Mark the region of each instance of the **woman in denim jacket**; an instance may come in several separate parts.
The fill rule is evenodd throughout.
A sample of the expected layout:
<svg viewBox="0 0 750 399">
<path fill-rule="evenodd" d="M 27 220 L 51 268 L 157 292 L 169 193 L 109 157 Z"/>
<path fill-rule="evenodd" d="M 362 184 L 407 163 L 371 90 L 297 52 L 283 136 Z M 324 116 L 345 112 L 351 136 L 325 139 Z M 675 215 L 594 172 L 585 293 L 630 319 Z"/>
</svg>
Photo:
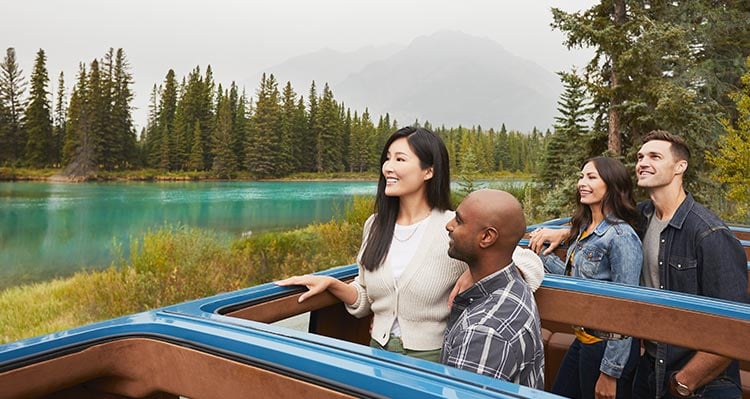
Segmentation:
<svg viewBox="0 0 750 399">
<path fill-rule="evenodd" d="M 635 206 L 632 182 L 624 165 L 616 159 L 598 156 L 584 163 L 577 185 L 577 209 L 571 220 L 571 232 L 579 232 L 574 237 L 572 233 L 566 239 L 569 248 L 564 262 L 553 254 L 541 256 L 548 272 L 582 278 L 638 285 L 642 266 L 642 249 L 641 242 L 633 227 L 637 225 L 639 214 Z M 577 338 L 566 353 L 551 389 L 553 393 L 574 398 L 630 398 L 632 379 L 638 358 L 639 344 L 637 340 L 616 334 L 573 327 Z M 533 236 L 545 232 L 531 232 Z"/>
</svg>

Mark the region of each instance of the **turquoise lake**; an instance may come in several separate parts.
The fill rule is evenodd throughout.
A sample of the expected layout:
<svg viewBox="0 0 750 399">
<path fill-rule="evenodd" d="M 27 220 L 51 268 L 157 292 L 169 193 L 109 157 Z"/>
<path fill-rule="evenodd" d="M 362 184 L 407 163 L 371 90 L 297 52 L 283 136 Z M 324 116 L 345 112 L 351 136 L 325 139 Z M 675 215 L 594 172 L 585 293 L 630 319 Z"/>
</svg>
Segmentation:
<svg viewBox="0 0 750 399">
<path fill-rule="evenodd" d="M 165 224 L 182 225 L 213 230 L 229 239 L 238 239 L 243 233 L 290 229 L 316 222 L 326 222 L 339 215 L 355 195 L 373 195 L 377 182 L 334 181 L 330 182 L 233 182 L 93 183 L 79 184 L 23 182 L 0 182 L 0 289 L 16 285 L 69 275 L 81 269 L 107 267 L 112 263 L 114 243 L 119 243 L 127 256 L 130 237 L 139 239 L 150 229 L 156 229 Z"/>
</svg>

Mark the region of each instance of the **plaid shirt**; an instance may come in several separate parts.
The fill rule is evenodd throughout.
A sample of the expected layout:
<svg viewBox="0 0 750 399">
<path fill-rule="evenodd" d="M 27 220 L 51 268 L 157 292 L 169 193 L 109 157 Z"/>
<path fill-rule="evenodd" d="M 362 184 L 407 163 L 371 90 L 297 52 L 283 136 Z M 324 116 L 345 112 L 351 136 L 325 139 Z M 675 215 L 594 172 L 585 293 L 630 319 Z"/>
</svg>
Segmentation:
<svg viewBox="0 0 750 399">
<path fill-rule="evenodd" d="M 514 264 L 484 278 L 456 297 L 453 304 L 442 350 L 441 363 L 461 369 L 467 370 L 538 389 L 544 389 L 544 353 L 538 312 L 532 292 L 519 274 Z"/>
</svg>

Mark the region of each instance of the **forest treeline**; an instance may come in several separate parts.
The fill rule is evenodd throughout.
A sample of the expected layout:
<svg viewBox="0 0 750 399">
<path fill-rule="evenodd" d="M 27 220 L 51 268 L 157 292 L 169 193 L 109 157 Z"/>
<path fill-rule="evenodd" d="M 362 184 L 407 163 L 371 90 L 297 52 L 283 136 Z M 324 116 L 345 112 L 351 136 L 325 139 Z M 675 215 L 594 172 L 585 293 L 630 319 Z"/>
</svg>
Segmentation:
<svg viewBox="0 0 750 399">
<path fill-rule="evenodd" d="M 274 75 L 264 75 L 253 98 L 233 82 L 225 87 L 214 81 L 210 65 L 202 72 L 198 65 L 186 76 L 179 79 L 170 68 L 163 82 L 154 85 L 150 98 L 147 126 L 137 135 L 133 127 L 131 108 L 133 78 L 123 49 L 111 49 L 101 58 L 81 65 L 68 103 L 63 73 L 59 75 L 57 92 L 53 102 L 47 92 L 48 80 L 44 50 L 39 50 L 31 77 L 31 88 L 27 101 L 20 100 L 25 82 L 15 61 L 15 49 L 8 48 L 2 67 L 9 77 L 7 86 L 12 100 L 3 106 L 0 164 L 39 167 L 64 166 L 67 174 L 83 175 L 100 170 L 106 171 L 149 167 L 169 171 L 209 171 L 217 178 L 232 178 L 239 172 L 247 172 L 254 178 L 277 178 L 303 172 L 365 172 L 378 170 L 383 142 L 400 125 L 388 115 L 371 116 L 367 109 L 353 111 L 337 100 L 327 83 L 320 91 L 313 80 L 306 96 L 297 94 L 289 81 L 281 89 Z M 520 171 L 534 173 L 543 143 L 543 134 L 535 130 L 529 134 L 501 129 L 483 131 L 481 127 L 434 128 L 426 121 L 421 124 L 434 130 L 444 138 L 450 149 L 454 168 L 468 168 L 471 172 Z"/>
<path fill-rule="evenodd" d="M 590 62 L 579 69 L 558 72 L 564 89 L 558 101 L 558 115 L 552 130 L 524 132 L 498 127 L 438 127 L 422 122 L 445 138 L 456 173 L 519 171 L 535 173 L 542 186 L 539 202 L 549 216 L 568 213 L 577 170 L 586 158 L 603 154 L 619 158 L 631 166 L 643 135 L 657 128 L 683 135 L 694 151 L 686 187 L 703 202 L 733 220 L 750 221 L 750 77 L 747 66 L 750 49 L 750 2 L 737 0 L 674 2 L 603 0 L 588 9 L 571 13 L 553 7 L 551 27 L 564 33 L 568 48 L 590 48 L 595 52 Z M 163 81 L 152 85 L 147 126 L 136 134 L 131 117 L 132 77 L 124 51 L 111 49 L 101 58 L 81 65 L 69 94 L 61 72 L 54 97 L 49 93 L 45 51 L 39 50 L 29 81 L 29 94 L 24 96 L 27 83 L 15 60 L 15 49 L 9 48 L 0 67 L 0 165 L 63 166 L 67 174 L 84 174 L 99 170 L 118 170 L 148 167 L 168 171 L 207 171 L 215 177 L 232 177 L 238 173 L 255 178 L 274 178 L 300 172 L 376 171 L 383 139 L 400 125 L 388 115 L 371 115 L 367 109 L 352 110 L 336 99 L 328 85 L 312 82 L 302 95 L 289 83 L 281 84 L 274 75 L 265 75 L 251 97 L 233 82 L 225 86 L 215 83 L 210 66 L 196 68 L 183 78 L 168 70 Z"/>
</svg>

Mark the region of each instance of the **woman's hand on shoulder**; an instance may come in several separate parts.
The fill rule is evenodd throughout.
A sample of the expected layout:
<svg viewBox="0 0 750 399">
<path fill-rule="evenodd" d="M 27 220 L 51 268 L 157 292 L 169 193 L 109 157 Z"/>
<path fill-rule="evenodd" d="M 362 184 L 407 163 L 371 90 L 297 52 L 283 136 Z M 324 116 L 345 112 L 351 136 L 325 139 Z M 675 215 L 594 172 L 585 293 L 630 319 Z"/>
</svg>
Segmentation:
<svg viewBox="0 0 750 399">
<path fill-rule="evenodd" d="M 328 289 L 333 279 L 334 278 L 327 276 L 303 275 L 301 276 L 296 276 L 275 282 L 276 285 L 282 286 L 303 285 L 307 287 L 308 291 L 304 293 L 298 298 L 298 302 L 301 302 Z"/>
<path fill-rule="evenodd" d="M 563 243 L 570 233 L 569 229 L 538 228 L 529 233 L 530 238 L 529 241 L 529 248 L 537 254 L 547 255 L 553 252 L 557 247 Z M 549 243 L 549 246 L 545 248 L 546 243 Z"/>
<path fill-rule="evenodd" d="M 460 293 L 471 287 L 474 283 L 473 279 L 469 270 L 467 269 L 458 279 L 455 284 L 454 287 L 449 295 L 448 302 L 448 307 L 451 308 L 455 297 Z"/>
</svg>

